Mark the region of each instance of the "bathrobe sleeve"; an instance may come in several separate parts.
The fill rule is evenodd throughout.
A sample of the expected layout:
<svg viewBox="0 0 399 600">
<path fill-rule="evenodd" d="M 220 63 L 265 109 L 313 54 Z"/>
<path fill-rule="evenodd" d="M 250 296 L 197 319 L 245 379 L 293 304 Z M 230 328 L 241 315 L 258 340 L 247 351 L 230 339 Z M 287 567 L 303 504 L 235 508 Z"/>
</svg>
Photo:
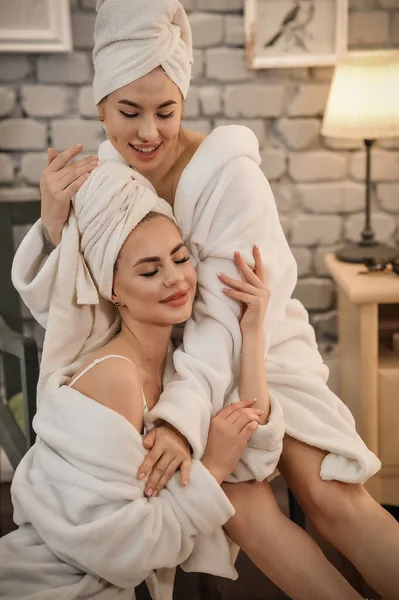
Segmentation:
<svg viewBox="0 0 399 600">
<path fill-rule="evenodd" d="M 55 248 L 49 255 L 46 251 L 42 230 L 41 220 L 39 219 L 33 226 L 22 241 L 16 252 L 13 263 L 11 276 L 14 287 L 16 288 L 25 304 L 29 309 L 34 317 L 42 327 L 46 328 L 50 302 L 51 293 L 53 286 L 58 256 L 60 247 Z"/>
<path fill-rule="evenodd" d="M 191 467 L 190 480 L 186 487 L 181 486 L 178 473 L 173 477 L 158 497 L 148 498 L 144 495 L 145 482 L 137 480 L 137 471 L 146 454 L 139 434 L 123 417 L 69 388 L 60 391 L 62 403 L 43 403 L 35 419 L 35 426 L 38 436 L 36 444 L 31 448 L 18 467 L 13 484 L 14 518 L 19 526 L 29 522 L 49 548 L 62 560 L 122 588 L 132 588 L 148 577 L 154 569 L 172 568 L 186 560 L 193 551 L 196 535 L 211 536 L 218 527 L 221 535 L 225 539 L 221 526 L 234 514 L 234 509 L 217 482 L 201 462 L 194 460 Z"/>
<path fill-rule="evenodd" d="M 265 265 L 271 296 L 264 327 L 265 350 L 267 354 L 273 334 L 284 320 L 288 303 L 295 285 L 297 275 L 296 264 L 288 246 L 280 224 L 272 192 L 266 179 L 256 163 L 250 157 L 240 156 L 229 162 L 214 180 L 207 185 L 192 215 L 193 229 L 186 238 L 197 266 L 199 293 L 194 306 L 193 316 L 186 324 L 182 346 L 173 354 L 176 374 L 165 390 L 152 415 L 173 423 L 189 440 L 197 457 L 203 452 L 209 418 L 229 402 L 238 400 L 238 389 L 242 335 L 239 326 L 240 305 L 224 295 L 217 273 L 221 271 L 235 278 L 239 278 L 233 259 L 234 252 L 238 249 L 249 263 L 253 263 L 252 249 L 255 242 L 259 245 Z M 230 481 L 254 479 L 262 480 L 271 475 L 275 469 L 281 452 L 284 433 L 283 413 L 276 394 L 269 386 L 271 410 L 268 422 L 254 433 Z M 194 430 L 192 423 L 203 426 Z M 202 432 L 202 439 L 197 435 Z"/>
</svg>

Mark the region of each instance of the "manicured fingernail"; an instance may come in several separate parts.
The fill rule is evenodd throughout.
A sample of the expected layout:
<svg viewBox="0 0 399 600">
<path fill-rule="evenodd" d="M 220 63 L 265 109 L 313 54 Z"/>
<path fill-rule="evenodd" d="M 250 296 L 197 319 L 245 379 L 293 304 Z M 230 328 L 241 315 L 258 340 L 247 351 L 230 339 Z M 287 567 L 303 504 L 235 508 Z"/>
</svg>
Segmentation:
<svg viewBox="0 0 399 600">
<path fill-rule="evenodd" d="M 77 145 L 76 143 L 76 148 L 80 148 L 83 147 L 83 144 L 79 143 Z"/>
<path fill-rule="evenodd" d="M 258 408 L 255 412 L 260 415 L 264 414 L 264 410 L 259 409 Z"/>
<path fill-rule="evenodd" d="M 146 493 L 148 497 L 151 497 L 153 493 L 153 491 L 151 487 Z"/>
<path fill-rule="evenodd" d="M 188 482 L 189 481 L 185 480 L 183 482 L 183 486 L 187 486 Z"/>
<path fill-rule="evenodd" d="M 228 293 L 232 291 L 231 289 L 227 288 L 222 288 L 222 290 L 224 293 Z"/>
<path fill-rule="evenodd" d="M 225 277 L 225 276 L 222 272 L 218 272 L 218 276 L 221 277 Z"/>
<path fill-rule="evenodd" d="M 140 481 L 141 480 L 145 478 L 145 473 L 141 472 L 138 477 Z"/>
<path fill-rule="evenodd" d="M 156 497 L 158 495 L 158 491 L 156 490 L 155 490 L 152 495 L 152 497 Z"/>
<path fill-rule="evenodd" d="M 250 399 L 247 401 L 253 404 L 258 400 L 255 398 L 251 399 Z"/>
</svg>

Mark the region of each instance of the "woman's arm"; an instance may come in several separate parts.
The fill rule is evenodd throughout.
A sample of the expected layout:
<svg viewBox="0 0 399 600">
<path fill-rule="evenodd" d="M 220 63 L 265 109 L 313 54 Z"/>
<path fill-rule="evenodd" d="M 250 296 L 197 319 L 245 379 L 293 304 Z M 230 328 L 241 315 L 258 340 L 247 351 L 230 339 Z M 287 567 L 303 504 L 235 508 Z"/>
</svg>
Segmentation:
<svg viewBox="0 0 399 600">
<path fill-rule="evenodd" d="M 91 156 L 75 162 L 71 162 L 83 149 L 82 145 L 78 144 L 59 154 L 50 147 L 48 151 L 48 163 L 43 173 L 40 181 L 41 201 L 41 218 L 28 233 L 17 250 L 12 267 L 12 282 L 34 317 L 42 326 L 46 328 L 55 263 L 57 259 L 54 250 L 60 241 L 63 227 L 69 216 L 71 198 L 86 180 L 88 175 L 98 165 L 97 156 Z"/>
<path fill-rule="evenodd" d="M 269 418 L 270 408 L 270 400 L 264 363 L 264 342 L 263 329 L 265 314 L 269 299 L 269 291 L 267 287 L 267 278 L 258 246 L 254 246 L 253 251 L 254 263 L 255 265 L 253 271 L 243 259 L 238 251 L 234 254 L 234 261 L 243 280 L 234 280 L 219 272 L 220 280 L 231 287 L 223 289 L 224 293 L 229 297 L 236 300 L 242 307 L 242 314 L 240 318 L 240 327 L 242 334 L 242 344 L 239 392 L 241 398 L 251 398 L 256 399 L 255 407 L 262 410 L 261 425 L 265 424 Z"/>
</svg>

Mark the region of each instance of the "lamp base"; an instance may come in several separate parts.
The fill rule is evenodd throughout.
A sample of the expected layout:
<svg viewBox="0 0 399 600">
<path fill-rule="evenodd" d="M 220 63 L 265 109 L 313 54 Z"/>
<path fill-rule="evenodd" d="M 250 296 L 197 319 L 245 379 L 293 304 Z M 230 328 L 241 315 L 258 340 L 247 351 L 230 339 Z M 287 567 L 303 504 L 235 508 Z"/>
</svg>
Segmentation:
<svg viewBox="0 0 399 600">
<path fill-rule="evenodd" d="M 389 262 L 399 258 L 399 249 L 382 244 L 376 243 L 372 245 L 347 245 L 337 251 L 336 256 L 340 261 L 351 263 L 362 263 L 366 260 L 370 259 L 385 262 Z"/>
</svg>

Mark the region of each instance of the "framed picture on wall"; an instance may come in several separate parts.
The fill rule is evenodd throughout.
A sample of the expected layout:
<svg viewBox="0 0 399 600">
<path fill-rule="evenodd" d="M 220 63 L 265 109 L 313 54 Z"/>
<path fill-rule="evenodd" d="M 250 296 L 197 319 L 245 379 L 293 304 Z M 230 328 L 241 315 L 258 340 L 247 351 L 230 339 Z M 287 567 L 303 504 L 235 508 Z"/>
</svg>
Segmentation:
<svg viewBox="0 0 399 600">
<path fill-rule="evenodd" d="M 245 0 L 244 22 L 245 26 L 246 54 L 248 66 L 253 69 L 334 65 L 339 57 L 348 50 L 348 0 Z"/>
<path fill-rule="evenodd" d="M 0 52 L 32 52 L 39 53 L 68 52 L 72 50 L 71 20 L 70 9 L 70 0 L 0 0 Z"/>
</svg>

